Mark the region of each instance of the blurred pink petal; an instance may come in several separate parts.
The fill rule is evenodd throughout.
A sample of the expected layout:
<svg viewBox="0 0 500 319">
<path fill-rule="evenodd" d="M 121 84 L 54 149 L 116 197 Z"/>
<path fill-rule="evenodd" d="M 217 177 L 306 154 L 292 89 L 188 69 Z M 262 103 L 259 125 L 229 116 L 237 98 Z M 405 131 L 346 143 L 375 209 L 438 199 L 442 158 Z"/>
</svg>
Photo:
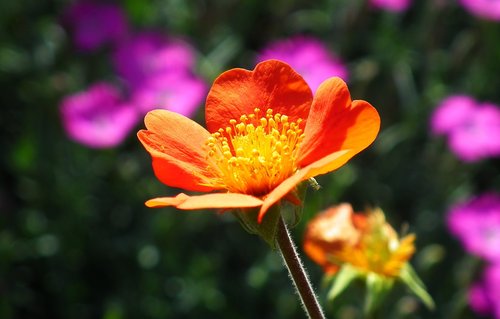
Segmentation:
<svg viewBox="0 0 500 319">
<path fill-rule="evenodd" d="M 482 283 L 474 283 L 470 288 L 468 292 L 468 300 L 469 304 L 474 311 L 479 314 L 483 315 L 487 315 L 491 312 L 491 308 L 487 293 Z"/>
<path fill-rule="evenodd" d="M 186 43 L 180 39 L 168 37 L 159 33 L 149 32 L 144 32 L 133 35 L 118 46 L 112 56 L 114 65 L 119 75 L 132 87 L 140 86 L 148 79 L 157 75 L 169 72 L 175 72 L 189 70 L 194 66 L 195 60 L 195 55 L 193 49 Z"/>
<path fill-rule="evenodd" d="M 257 58 L 257 62 L 261 62 L 265 60 L 276 59 L 283 61 L 289 64 L 300 74 L 301 74 L 311 88 L 313 93 L 322 82 L 330 77 L 337 76 L 345 80 L 349 77 L 347 69 L 336 55 L 328 50 L 324 43 L 312 37 L 298 36 L 290 38 L 276 41 L 271 43 L 261 51 Z"/>
<path fill-rule="evenodd" d="M 79 1 L 68 8 L 63 18 L 65 24 L 68 25 L 73 34 L 73 39 L 76 46 L 83 51 L 90 51 L 95 50 L 107 44 L 111 44 L 115 43 L 121 39 L 126 35 L 128 28 L 125 14 L 119 6 L 110 3 L 106 3 L 87 1 Z"/>
<path fill-rule="evenodd" d="M 464 95 L 453 95 L 443 100 L 435 109 L 431 121 L 431 125 L 432 131 L 436 134 L 443 134 L 451 132 L 456 128 L 465 124 L 474 111 L 476 106 L 476 101 L 471 97 Z"/>
<path fill-rule="evenodd" d="M 493 193 L 483 194 L 463 203 L 459 203 L 451 209 L 447 217 L 447 222 L 450 232 L 457 237 L 464 247 L 467 252 L 483 258 L 492 262 L 500 262 L 500 195 Z"/>
<path fill-rule="evenodd" d="M 471 14 L 484 19 L 494 21 L 500 21 L 500 0 L 459 0 L 459 3 Z"/>
<path fill-rule="evenodd" d="M 451 150 L 460 158 L 465 161 L 475 161 L 489 157 L 495 157 L 500 155 L 500 109 L 493 105 L 489 104 L 485 104 L 477 107 L 460 129 L 452 131 L 449 137 L 449 142 Z"/>
<path fill-rule="evenodd" d="M 477 313 L 481 315 L 493 315 L 493 318 L 500 319 L 500 263 L 495 263 L 493 264 L 489 264 L 484 270 L 481 279 L 477 282 L 473 284 L 469 290 L 468 299 L 470 307 Z"/>
<path fill-rule="evenodd" d="M 375 7 L 384 10 L 392 12 L 399 13 L 404 11 L 408 9 L 408 7 L 412 4 L 412 0 L 370 0 L 370 4 Z"/>
<path fill-rule="evenodd" d="M 441 102 L 434 112 L 431 119 L 431 129 L 436 134 L 446 135 L 450 149 L 463 161 L 471 162 L 490 157 L 495 157 L 500 156 L 500 114 L 500 108 L 494 104 L 488 103 L 480 104 L 470 97 L 461 95 L 455 95 L 447 98 Z"/>
<path fill-rule="evenodd" d="M 132 95 L 133 104 L 137 106 L 140 111 L 144 113 L 154 109 L 165 109 L 176 112 L 188 117 L 192 116 L 203 102 L 206 96 L 207 90 L 207 86 L 205 82 L 186 72 L 169 72 L 171 73 L 160 74 L 150 78 L 140 87 L 135 90 Z"/>
<path fill-rule="evenodd" d="M 133 106 L 122 102 L 119 92 L 115 87 L 109 84 L 101 82 L 93 85 L 85 91 L 76 93 L 68 96 L 63 99 L 61 103 L 61 113 L 64 127 L 69 137 L 74 140 L 89 147 L 98 148 L 107 148 L 119 145 L 128 135 L 137 123 L 139 119 L 139 115 Z"/>
</svg>

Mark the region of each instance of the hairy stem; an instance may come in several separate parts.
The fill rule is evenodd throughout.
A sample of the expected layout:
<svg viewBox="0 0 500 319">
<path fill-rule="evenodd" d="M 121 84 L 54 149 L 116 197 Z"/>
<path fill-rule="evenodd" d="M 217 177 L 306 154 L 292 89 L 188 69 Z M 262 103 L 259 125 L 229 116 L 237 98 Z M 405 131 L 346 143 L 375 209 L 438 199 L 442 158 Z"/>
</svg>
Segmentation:
<svg viewBox="0 0 500 319">
<path fill-rule="evenodd" d="M 277 235 L 277 244 L 288 270 L 297 292 L 301 299 L 303 308 L 310 319 L 325 319 L 323 311 L 314 292 L 304 267 L 303 266 L 287 227 L 282 217 L 280 217 Z"/>
</svg>

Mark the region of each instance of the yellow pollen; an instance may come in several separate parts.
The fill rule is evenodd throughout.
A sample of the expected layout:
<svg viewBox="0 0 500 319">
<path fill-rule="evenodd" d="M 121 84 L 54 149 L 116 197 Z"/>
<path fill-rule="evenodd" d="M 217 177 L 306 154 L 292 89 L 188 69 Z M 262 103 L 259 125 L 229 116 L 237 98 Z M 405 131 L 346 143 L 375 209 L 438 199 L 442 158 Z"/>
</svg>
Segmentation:
<svg viewBox="0 0 500 319">
<path fill-rule="evenodd" d="M 414 240 L 415 242 L 415 235 L 411 234 L 399 239 L 394 230 L 386 223 L 384 215 L 380 210 L 377 210 L 368 216 L 368 222 L 370 229 L 367 233 L 363 233 L 360 242 L 355 247 L 345 247 L 335 254 L 335 259 L 352 265 L 366 272 L 373 272 L 388 277 L 398 277 L 404 265 L 411 257 L 415 251 Z"/>
<path fill-rule="evenodd" d="M 203 181 L 204 185 L 216 188 L 222 188 L 232 192 L 261 196 L 268 193 L 297 170 L 296 159 L 299 146 L 304 138 L 303 130 L 301 127 L 302 119 L 291 121 L 288 116 L 278 113 L 274 114 L 273 109 L 267 109 L 265 115 L 261 115 L 261 109 L 255 108 L 253 114 L 243 115 L 239 118 L 239 122 L 234 119 L 229 120 L 228 126 L 220 129 L 207 139 L 207 159 L 209 164 L 208 168 L 214 172 L 214 177 Z"/>
</svg>

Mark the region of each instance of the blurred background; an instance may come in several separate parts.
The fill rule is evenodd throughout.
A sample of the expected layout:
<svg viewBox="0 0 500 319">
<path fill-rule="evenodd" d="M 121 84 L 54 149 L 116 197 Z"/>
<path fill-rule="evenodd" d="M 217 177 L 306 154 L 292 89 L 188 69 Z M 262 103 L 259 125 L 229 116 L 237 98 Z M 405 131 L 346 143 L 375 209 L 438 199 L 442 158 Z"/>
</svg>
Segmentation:
<svg viewBox="0 0 500 319">
<path fill-rule="evenodd" d="M 500 100 L 500 5 L 498 1 L 425 0 L 413 1 L 324 0 L 318 1 L 235 1 L 125 0 L 121 2 L 101 1 L 23 0 L 0 2 L 0 168 L 0 318 L 305 318 L 279 256 L 258 237 L 246 233 L 231 214 L 217 214 L 213 211 L 185 212 L 172 209 L 147 209 L 143 202 L 149 198 L 176 194 L 178 190 L 165 187 L 154 177 L 149 156 L 135 137 L 147 110 L 159 107 L 177 111 L 203 124 L 204 99 L 215 76 L 233 67 L 252 69 L 259 60 L 275 57 L 289 62 L 313 87 L 333 74 L 346 79 L 354 99 L 369 100 L 381 113 L 382 129 L 375 143 L 336 172 L 318 178 L 321 190 L 308 190 L 302 221 L 292 231 L 300 251 L 306 221 L 331 205 L 349 201 L 359 211 L 367 205 L 382 207 L 394 228 L 417 234 L 417 251 L 411 262 L 438 306 L 432 313 L 401 285 L 397 285 L 387 300 L 383 318 L 496 318 L 500 318 L 499 295 L 483 287 L 479 301 L 471 295 L 470 288 L 479 282 L 488 287 L 489 279 L 482 272 L 500 258 L 498 247 L 490 242 L 494 257 L 490 258 L 464 244 L 463 233 L 449 231 L 449 211 L 485 193 L 496 196 L 500 190 L 500 120 L 498 104 Z M 327 303 L 322 268 L 303 257 L 329 318 L 362 318 L 363 285 L 353 286 L 334 304 Z M 499 217 L 475 234 L 487 241 L 495 237 L 500 248 L 500 200 L 484 209 Z"/>
</svg>

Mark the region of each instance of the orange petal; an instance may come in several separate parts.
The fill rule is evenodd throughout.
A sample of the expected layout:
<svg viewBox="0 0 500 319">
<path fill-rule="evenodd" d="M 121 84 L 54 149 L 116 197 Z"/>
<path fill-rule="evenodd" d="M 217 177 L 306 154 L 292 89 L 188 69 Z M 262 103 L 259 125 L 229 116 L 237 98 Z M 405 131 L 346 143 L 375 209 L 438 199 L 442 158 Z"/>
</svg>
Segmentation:
<svg viewBox="0 0 500 319">
<path fill-rule="evenodd" d="M 207 98 L 206 105 L 206 120 L 208 131 L 214 132 L 221 128 L 228 127 L 230 118 L 239 120 L 242 115 L 254 114 L 254 108 L 260 108 L 264 114 L 269 107 L 276 113 L 286 114 L 291 121 L 301 118 L 306 121 L 312 100 L 311 90 L 302 77 L 287 64 L 277 60 L 268 60 L 258 64 L 253 71 L 242 69 L 232 69 L 221 74 L 214 82 Z"/>
<path fill-rule="evenodd" d="M 327 252 L 329 247 L 324 247 L 324 243 L 318 243 L 312 240 L 308 240 L 304 242 L 303 250 L 309 257 L 311 259 L 323 268 L 324 272 L 328 275 L 333 275 L 339 270 L 339 266 L 331 262 L 330 263 L 330 258 Z"/>
<path fill-rule="evenodd" d="M 350 96 L 347 86 L 344 81 L 337 77 L 333 77 L 322 83 L 316 92 L 309 117 L 304 131 L 305 137 L 301 144 L 298 162 L 299 166 L 306 166 L 316 161 L 329 154 L 340 150 L 351 149 L 351 157 L 367 147 L 373 142 L 378 133 L 380 125 L 380 118 L 377 111 L 366 101 L 358 100 L 351 102 Z"/>
<path fill-rule="evenodd" d="M 356 245 L 360 237 L 360 233 L 354 226 L 352 221 L 353 211 L 351 204 L 344 203 L 337 206 L 331 207 L 317 215 L 308 223 L 304 234 L 304 250 L 311 259 L 323 267 L 326 274 L 333 274 L 338 270 L 338 266 L 333 261 L 332 257 L 334 257 L 346 247 Z"/>
<path fill-rule="evenodd" d="M 175 206 L 179 205 L 185 201 L 189 198 L 189 196 L 183 193 L 181 193 L 174 197 L 163 197 L 151 199 L 145 202 L 146 206 L 152 208 L 170 206 Z"/>
<path fill-rule="evenodd" d="M 214 208 L 217 209 L 240 208 L 257 207 L 262 205 L 262 200 L 249 195 L 233 193 L 213 193 L 194 196 L 189 196 L 183 193 L 182 193 L 174 197 L 164 197 L 152 199 L 146 202 L 147 207 L 155 207 L 174 206 L 179 209 L 187 210 L 206 209 Z"/>
<path fill-rule="evenodd" d="M 301 170 L 307 171 L 307 176 L 306 174 L 305 179 L 328 173 L 337 169 L 344 165 L 350 159 L 357 153 L 353 150 L 349 149 L 344 149 L 328 155 L 322 158 L 317 161 L 310 164 Z"/>
<path fill-rule="evenodd" d="M 145 119 L 145 123 L 147 130 L 142 130 L 138 132 L 138 138 L 152 157 L 153 163 L 153 168 L 156 176 L 161 182 L 169 186 L 195 191 L 209 191 L 213 189 L 199 184 L 203 183 L 203 177 L 210 177 L 211 175 L 207 168 L 205 143 L 210 136 L 207 130 L 192 120 L 177 113 L 164 110 L 153 110 L 146 115 Z"/>
<path fill-rule="evenodd" d="M 336 206 L 333 206 L 318 214 L 309 222 L 306 229 L 305 238 L 307 240 L 314 240 L 330 244 L 337 243 L 342 243 L 342 245 L 348 245 L 353 246 L 357 244 L 361 235 L 360 231 L 355 226 L 353 222 L 353 215 L 355 214 L 351 205 L 347 203 L 342 203 Z M 330 253 L 335 253 L 335 251 L 331 251 Z"/>
<path fill-rule="evenodd" d="M 291 191 L 301 182 L 315 176 L 322 174 L 324 170 L 330 171 L 341 166 L 352 157 L 350 150 L 343 150 L 329 155 L 317 162 L 315 162 L 308 166 L 298 171 L 293 175 L 285 180 L 268 194 L 265 198 L 259 213 L 258 220 L 260 222 L 268 209 Z"/>
</svg>

